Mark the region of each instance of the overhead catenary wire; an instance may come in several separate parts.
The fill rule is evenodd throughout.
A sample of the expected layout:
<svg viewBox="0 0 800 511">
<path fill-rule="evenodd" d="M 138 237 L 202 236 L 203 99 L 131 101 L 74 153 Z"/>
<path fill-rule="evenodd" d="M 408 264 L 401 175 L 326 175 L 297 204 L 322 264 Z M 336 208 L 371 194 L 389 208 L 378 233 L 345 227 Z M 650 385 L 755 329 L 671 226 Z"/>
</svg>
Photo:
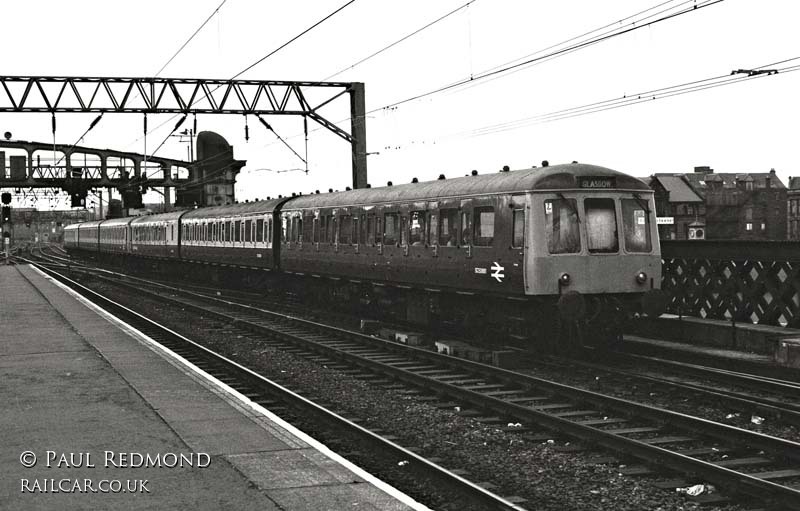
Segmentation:
<svg viewBox="0 0 800 511">
<path fill-rule="evenodd" d="M 466 8 L 478 0 L 471 0 L 419 28 L 387 45 L 350 65 L 324 78 L 319 81 L 326 81 L 356 67 L 361 64 L 375 57 L 401 43 L 444 20 L 456 13 Z"/>
<path fill-rule="evenodd" d="M 350 0 L 338 8 L 322 18 L 298 34 L 246 67 L 228 79 L 233 80 L 250 70 L 267 59 L 285 48 L 294 42 L 344 9 L 355 2 L 357 0 Z M 162 127 L 177 116 L 177 114 L 171 116 L 163 122 L 156 126 L 152 131 L 156 131 Z M 206 95 L 197 98 L 194 102 L 189 105 L 190 107 L 204 99 Z M 212 93 L 222 86 L 218 85 L 208 93 Z M 141 137 L 132 143 L 133 144 L 142 138 Z"/>
<path fill-rule="evenodd" d="M 686 0 L 665 9 L 660 9 L 676 0 L 667 0 L 616 21 L 572 37 L 560 42 L 530 53 L 520 62 L 516 59 L 507 63 L 487 69 L 473 76 L 467 77 L 440 87 L 366 111 L 367 114 L 394 109 L 401 105 L 447 91 L 458 91 L 490 78 L 507 76 L 511 71 L 564 56 L 568 54 L 628 33 L 702 9 L 726 1 L 720 0 Z M 610 30 L 605 30 L 622 22 L 628 22 L 623 27 Z M 651 11 L 656 11 L 640 19 L 637 17 Z M 597 33 L 601 33 L 588 39 L 583 39 L 588 35 Z M 339 123 L 347 121 L 349 117 L 336 121 Z M 295 138 L 302 135 L 298 134 L 286 138 Z M 565 44 L 577 41 L 570 45 L 562 48 Z M 317 131 L 324 128 L 319 127 L 311 131 Z M 682 6 L 682 10 L 671 13 Z M 532 56 L 546 53 L 537 57 Z M 651 19 L 658 16 L 662 16 L 655 19 Z"/>
<path fill-rule="evenodd" d="M 585 104 L 506 122 L 486 126 L 453 134 L 445 137 L 471 137 L 485 135 L 522 128 L 531 125 L 558 121 L 624 107 L 640 103 L 653 101 L 733 84 L 753 79 L 784 74 L 800 70 L 800 64 L 777 69 L 778 73 L 774 74 L 737 75 L 725 74 L 658 88 Z M 772 68 L 777 65 L 800 60 L 799 56 L 759 66 L 752 69 Z"/>
<path fill-rule="evenodd" d="M 223 7 L 227 0 L 223 0 L 212 12 L 208 17 L 192 34 L 180 47 L 162 66 L 154 76 L 159 76 L 164 70 L 186 47 L 219 11 Z"/>
<path fill-rule="evenodd" d="M 365 113 L 373 113 L 387 108 L 391 108 L 478 81 L 550 58 L 585 48 L 634 31 L 642 29 L 673 18 L 724 2 L 726 0 L 707 0 L 684 10 L 666 15 L 646 23 L 633 22 L 626 28 L 605 33 L 587 40 L 576 43 L 565 48 L 558 49 L 541 56 L 528 59 L 518 63 L 509 65 L 480 73 L 473 77 L 468 77 L 452 83 L 400 100 L 385 105 L 368 111 Z"/>
</svg>

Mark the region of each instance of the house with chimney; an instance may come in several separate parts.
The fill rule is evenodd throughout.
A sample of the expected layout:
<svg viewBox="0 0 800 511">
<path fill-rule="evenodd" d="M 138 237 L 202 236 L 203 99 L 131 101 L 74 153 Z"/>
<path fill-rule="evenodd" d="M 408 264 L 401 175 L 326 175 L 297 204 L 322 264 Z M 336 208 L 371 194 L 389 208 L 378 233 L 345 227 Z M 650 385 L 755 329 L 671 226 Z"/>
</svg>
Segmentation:
<svg viewBox="0 0 800 511">
<path fill-rule="evenodd" d="M 774 169 L 769 172 L 729 173 L 718 173 L 708 166 L 695 167 L 693 173 L 657 175 L 660 183 L 664 181 L 663 176 L 679 177 L 702 201 L 704 207 L 705 239 L 732 240 L 787 240 L 787 188 L 777 176 Z M 658 190 L 654 187 L 656 193 L 657 211 L 659 199 Z"/>
</svg>

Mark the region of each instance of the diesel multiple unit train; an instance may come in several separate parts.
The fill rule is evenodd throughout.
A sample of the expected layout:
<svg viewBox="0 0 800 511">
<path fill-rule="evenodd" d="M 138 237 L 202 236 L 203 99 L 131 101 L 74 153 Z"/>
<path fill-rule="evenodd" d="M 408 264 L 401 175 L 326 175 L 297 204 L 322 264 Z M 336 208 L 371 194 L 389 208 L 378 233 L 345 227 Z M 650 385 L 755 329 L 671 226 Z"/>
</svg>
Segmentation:
<svg viewBox="0 0 800 511">
<path fill-rule="evenodd" d="M 634 314 L 659 315 L 665 303 L 660 291 L 661 261 L 652 191 L 641 180 L 603 167 L 575 163 L 448 179 L 320 194 L 68 225 L 63 234 L 66 249 L 125 260 L 151 261 L 196 274 L 201 267 L 209 281 L 225 270 L 258 275 L 264 286 L 290 286 L 298 293 L 331 303 L 348 303 L 355 307 L 391 309 L 405 321 L 432 324 L 438 321 L 458 325 L 472 336 L 486 340 L 505 338 L 552 345 L 567 322 L 599 337 L 618 336 L 620 322 Z"/>
</svg>

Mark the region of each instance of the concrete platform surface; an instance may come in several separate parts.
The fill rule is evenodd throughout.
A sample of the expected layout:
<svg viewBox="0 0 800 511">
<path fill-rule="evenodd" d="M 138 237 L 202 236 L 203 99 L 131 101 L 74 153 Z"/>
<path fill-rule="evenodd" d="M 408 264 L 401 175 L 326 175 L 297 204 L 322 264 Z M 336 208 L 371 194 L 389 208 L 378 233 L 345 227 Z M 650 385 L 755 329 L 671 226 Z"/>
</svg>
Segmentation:
<svg viewBox="0 0 800 511">
<path fill-rule="evenodd" d="M 195 368 L 151 343 L 150 339 L 91 307 L 30 266 L 0 266 L 0 506 L 4 510 L 84 509 L 257 510 L 386 510 L 427 509 L 329 451 L 323 446 Z"/>
</svg>

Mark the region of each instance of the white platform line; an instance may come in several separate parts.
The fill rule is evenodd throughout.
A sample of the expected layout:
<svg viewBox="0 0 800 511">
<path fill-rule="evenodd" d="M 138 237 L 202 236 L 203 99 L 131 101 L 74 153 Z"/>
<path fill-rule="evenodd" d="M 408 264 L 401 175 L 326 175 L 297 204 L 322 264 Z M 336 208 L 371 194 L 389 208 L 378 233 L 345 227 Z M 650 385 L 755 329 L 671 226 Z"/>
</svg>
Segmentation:
<svg viewBox="0 0 800 511">
<path fill-rule="evenodd" d="M 148 336 L 129 324 L 93 303 L 69 287 L 44 273 L 36 267 L 30 266 L 33 270 L 71 295 L 90 309 L 122 330 L 139 342 L 164 358 L 187 375 L 194 376 L 196 380 L 204 382 L 211 390 L 237 408 L 241 406 L 267 418 L 271 422 L 286 430 L 291 435 L 306 443 L 316 450 L 400 502 L 418 511 L 433 511 L 396 488 L 363 469 L 331 450 L 325 445 L 240 393 L 172 351 L 164 347 Z"/>
</svg>

